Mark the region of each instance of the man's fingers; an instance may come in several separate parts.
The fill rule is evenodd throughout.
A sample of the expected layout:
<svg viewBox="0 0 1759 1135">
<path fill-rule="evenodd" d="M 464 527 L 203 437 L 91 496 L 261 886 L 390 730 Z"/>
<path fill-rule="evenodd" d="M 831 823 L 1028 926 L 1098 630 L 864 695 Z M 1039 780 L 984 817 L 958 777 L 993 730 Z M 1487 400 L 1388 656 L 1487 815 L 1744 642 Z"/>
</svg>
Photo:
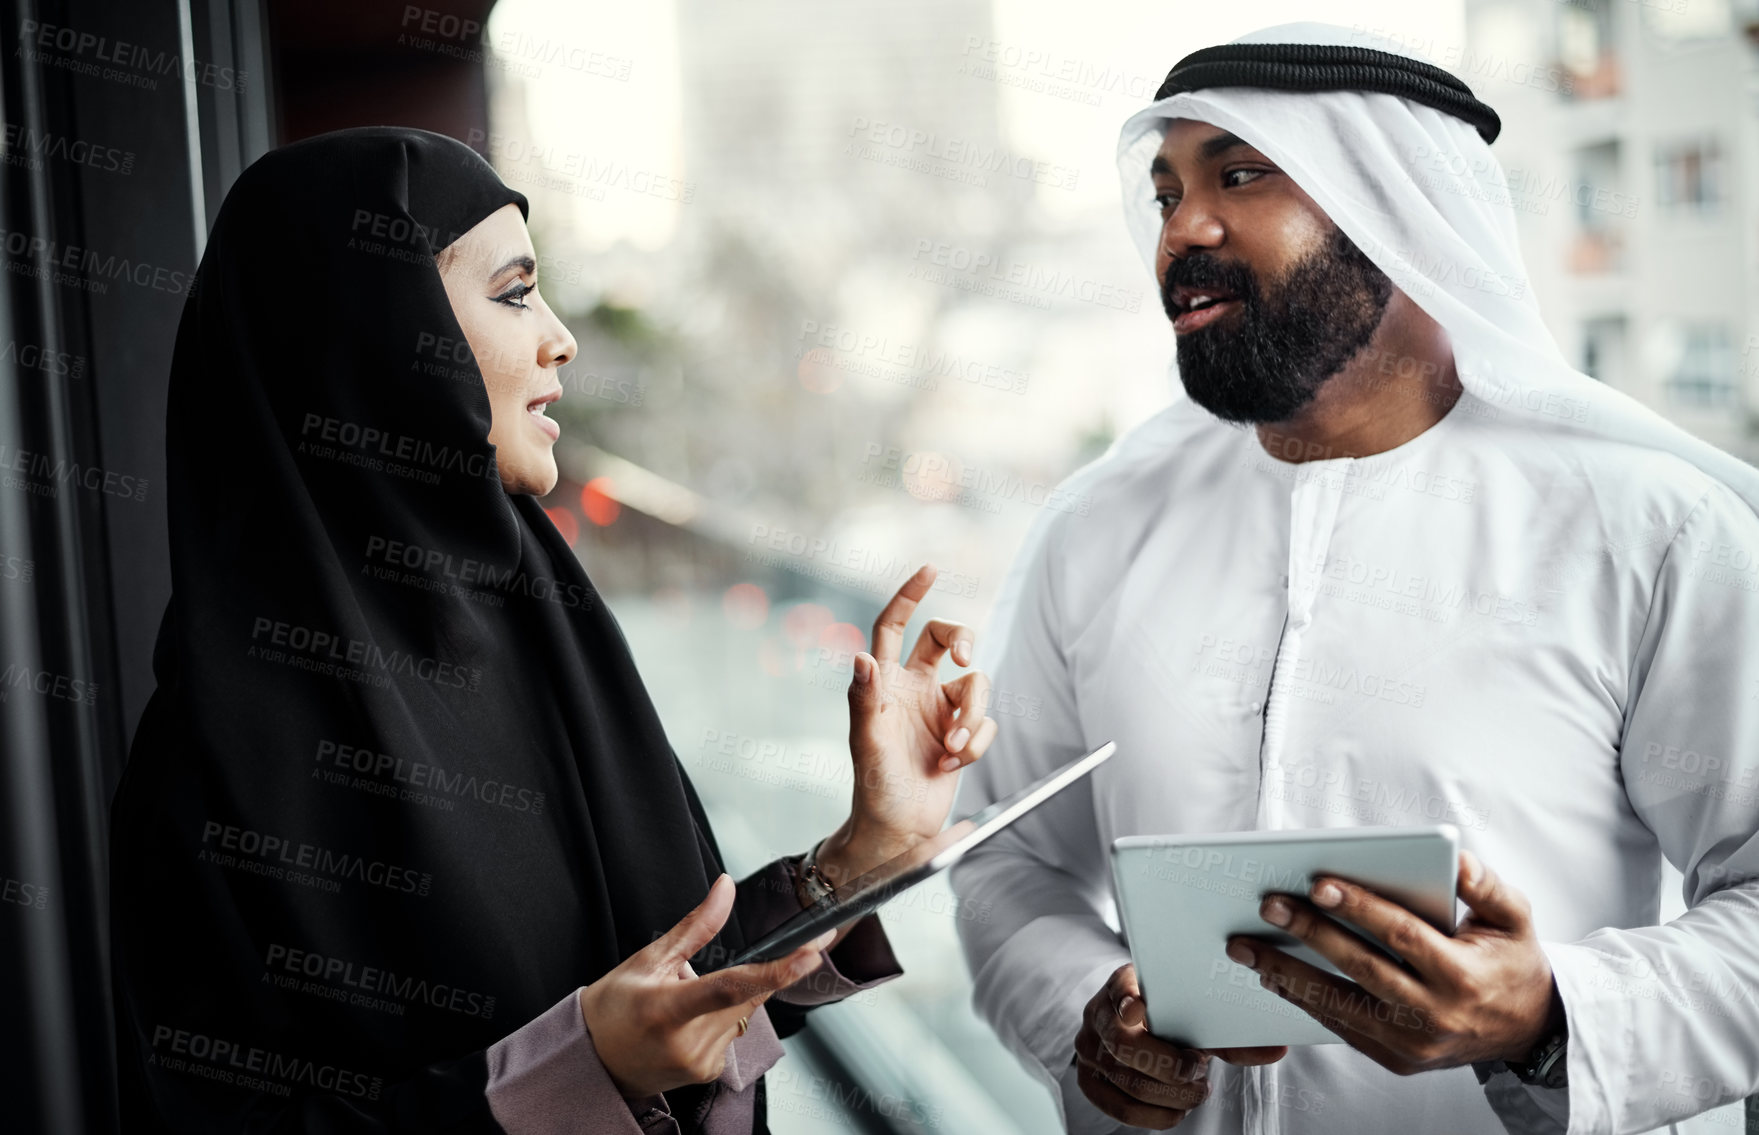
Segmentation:
<svg viewBox="0 0 1759 1135">
<path fill-rule="evenodd" d="M 1425 1002 L 1425 993 L 1421 985 L 1382 950 L 1322 913 L 1308 902 L 1286 895 L 1271 895 L 1260 904 L 1261 915 L 1270 924 L 1279 926 L 1332 963 L 1344 975 L 1378 998 L 1415 1005 Z"/>
<path fill-rule="evenodd" d="M 1458 894 L 1471 910 L 1476 921 L 1510 931 L 1523 931 L 1531 923 L 1531 907 L 1526 897 L 1503 881 L 1470 851 L 1461 851 L 1460 859 Z"/>
<path fill-rule="evenodd" d="M 901 653 L 905 627 L 921 599 L 926 596 L 938 570 L 926 563 L 901 586 L 877 617 L 873 629 L 873 655 L 881 664 L 898 662 Z"/>
<path fill-rule="evenodd" d="M 1398 1075 L 1408 1075 L 1421 1069 L 1410 1060 L 1370 1036 L 1345 1028 L 1334 1028 L 1347 1044 L 1388 1070 Z"/>
<path fill-rule="evenodd" d="M 665 934 L 645 948 L 642 953 L 648 955 L 653 967 L 671 973 L 710 942 L 722 927 L 732 909 L 735 888 L 729 875 L 722 873 L 714 882 L 702 902 Z"/>
<path fill-rule="evenodd" d="M 1400 1075 L 1407 1075 L 1419 1069 L 1412 1062 L 1369 1034 L 1352 1028 L 1340 1017 L 1314 1013 L 1315 1019 L 1342 1038 L 1348 1045 L 1367 1056 L 1386 1069 Z M 1266 1053 L 1274 1051 L 1286 1054 L 1287 1047 L 1277 1049 L 1253 1048 L 1225 1050 L 1238 1053 Z M 1256 1063 L 1269 1063 L 1275 1061 L 1258 1059 Z M 1238 1061 L 1243 1064 L 1249 1061 Z"/>
<path fill-rule="evenodd" d="M 1109 1020 L 1118 1014 L 1120 1002 L 1127 997 L 1140 997 L 1140 990 L 1134 965 L 1129 962 L 1117 968 L 1108 978 L 1106 984 L 1091 998 L 1084 1008 L 1083 1033 L 1091 1032 L 1097 1045 L 1099 1033 Z"/>
<path fill-rule="evenodd" d="M 1288 1054 L 1289 1046 L 1255 1046 L 1211 1049 L 1206 1051 L 1211 1055 L 1228 1063 L 1241 1067 L 1267 1065 L 1279 1061 Z"/>
<path fill-rule="evenodd" d="M 1105 1055 L 1138 1073 L 1164 1084 L 1187 1084 L 1207 1075 L 1207 1058 L 1200 1053 L 1159 1039 L 1147 1030 L 1145 1008 L 1139 997 L 1127 994 L 1120 999 L 1116 1012 L 1101 1014 L 1095 1031 L 1097 1040 Z M 1140 1092 L 1134 1092 L 1140 1098 L 1144 1098 Z"/>
<path fill-rule="evenodd" d="M 1433 1033 L 1433 1020 L 1419 1008 L 1410 1004 L 1384 1001 L 1346 979 L 1338 977 L 1262 943 L 1254 943 L 1261 984 L 1309 1014 L 1322 1025 L 1354 1044 L 1358 1035 L 1396 1049 L 1416 1038 Z"/>
<path fill-rule="evenodd" d="M 1128 1094 L 1109 1080 L 1098 1065 L 1077 1056 L 1078 1070 L 1078 1084 L 1090 1102 L 1111 1117 L 1133 1127 L 1161 1130 L 1172 1128 L 1182 1121 L 1186 1113 L 1186 1109 L 1164 1107 L 1144 1102 Z"/>
<path fill-rule="evenodd" d="M 1457 966 L 1448 952 L 1452 945 L 1446 937 L 1405 908 L 1360 886 L 1334 878 L 1322 877 L 1314 880 L 1309 896 L 1314 905 L 1327 913 L 1342 918 L 1368 932 L 1426 978 L 1436 977 L 1451 978 L 1457 976 Z"/>
<path fill-rule="evenodd" d="M 1325 1026 L 1342 1035 L 1343 1030 L 1361 1031 L 1372 1025 L 1377 999 L 1345 979 L 1332 975 L 1263 943 L 1254 943 L 1257 959 L 1256 967 L 1262 986 L 1302 1009 Z"/>
<path fill-rule="evenodd" d="M 1115 970 L 1108 980 L 1108 989 L 1112 995 L 1111 999 L 1115 1005 L 1125 996 L 1140 998 L 1141 992 L 1137 973 L 1133 963 L 1126 963 Z"/>
</svg>

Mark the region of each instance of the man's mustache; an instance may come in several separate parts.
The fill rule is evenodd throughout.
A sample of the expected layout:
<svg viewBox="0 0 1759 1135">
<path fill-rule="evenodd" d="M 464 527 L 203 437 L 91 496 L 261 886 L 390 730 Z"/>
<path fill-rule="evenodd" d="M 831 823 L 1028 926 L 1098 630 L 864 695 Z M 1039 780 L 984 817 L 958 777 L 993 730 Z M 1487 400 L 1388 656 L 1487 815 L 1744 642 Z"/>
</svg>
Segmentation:
<svg viewBox="0 0 1759 1135">
<path fill-rule="evenodd" d="M 1173 304 L 1174 290 L 1181 287 L 1209 289 L 1230 294 L 1249 307 L 1259 299 L 1259 290 L 1256 275 L 1246 264 L 1236 261 L 1224 261 L 1206 252 L 1170 262 L 1161 282 L 1160 290 L 1163 307 L 1171 319 L 1181 313 Z"/>
</svg>

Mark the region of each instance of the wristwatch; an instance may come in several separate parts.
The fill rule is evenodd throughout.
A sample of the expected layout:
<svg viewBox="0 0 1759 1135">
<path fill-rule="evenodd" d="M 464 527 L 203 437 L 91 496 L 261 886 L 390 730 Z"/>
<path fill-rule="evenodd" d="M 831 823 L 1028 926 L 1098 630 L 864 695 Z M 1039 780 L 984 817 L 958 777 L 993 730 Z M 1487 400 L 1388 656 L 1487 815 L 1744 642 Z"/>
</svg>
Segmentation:
<svg viewBox="0 0 1759 1135">
<path fill-rule="evenodd" d="M 1507 1068 L 1523 1083 L 1550 1089 L 1567 1088 L 1567 1047 L 1568 1041 L 1567 1020 L 1564 1015 L 1561 997 L 1554 986 L 1552 997 L 1552 1016 L 1555 1026 L 1522 1062 L 1505 1062 Z"/>
<path fill-rule="evenodd" d="M 1568 1038 L 1566 1033 L 1555 1033 L 1535 1049 L 1528 1061 L 1521 1063 L 1510 1063 L 1506 1066 L 1521 1082 L 1550 1089 L 1567 1088 L 1567 1048 Z"/>
</svg>

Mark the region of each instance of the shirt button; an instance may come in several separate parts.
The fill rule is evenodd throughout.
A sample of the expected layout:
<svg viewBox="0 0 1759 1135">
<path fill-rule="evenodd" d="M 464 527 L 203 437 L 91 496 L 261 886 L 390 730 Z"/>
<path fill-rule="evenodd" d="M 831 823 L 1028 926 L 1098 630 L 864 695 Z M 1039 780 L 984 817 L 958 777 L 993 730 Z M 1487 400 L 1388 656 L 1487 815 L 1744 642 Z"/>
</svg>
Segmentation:
<svg viewBox="0 0 1759 1135">
<path fill-rule="evenodd" d="M 1258 715 L 1262 709 L 1262 703 L 1258 701 L 1252 701 L 1247 708 L 1252 715 Z"/>
</svg>

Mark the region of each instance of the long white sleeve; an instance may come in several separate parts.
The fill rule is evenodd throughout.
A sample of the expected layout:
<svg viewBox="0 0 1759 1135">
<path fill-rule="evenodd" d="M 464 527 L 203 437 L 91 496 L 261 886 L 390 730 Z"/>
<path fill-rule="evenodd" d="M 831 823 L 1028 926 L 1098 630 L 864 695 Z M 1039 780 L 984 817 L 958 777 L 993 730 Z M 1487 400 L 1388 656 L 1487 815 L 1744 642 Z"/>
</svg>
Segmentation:
<svg viewBox="0 0 1759 1135">
<path fill-rule="evenodd" d="M 1084 1005 L 1130 954 L 1101 912 L 1109 903 L 1109 876 L 1095 822 L 1090 780 L 1084 779 L 972 853 L 952 871 L 952 885 L 962 900 L 987 917 L 960 921 L 960 934 L 975 984 L 974 1004 L 1009 1048 L 1061 1098 L 1068 1127 L 1076 1132 L 1113 1130 L 1117 1126 L 1081 1098 L 1067 1074 Z M 1043 517 L 1026 545 L 1006 583 L 987 640 L 985 667 L 993 674 L 992 711 L 1002 728 L 987 758 L 967 771 L 961 787 L 961 809 L 978 808 L 1042 776 L 1105 740 L 1084 738 L 1062 652 L 1052 581 L 1053 561 L 1043 551 L 1058 542 L 1062 525 Z M 1079 524 L 1074 516 L 1055 519 Z"/>
<path fill-rule="evenodd" d="M 1759 519 L 1729 491 L 1716 485 L 1686 518 L 1663 560 L 1647 624 L 1635 658 L 1620 765 L 1631 807 L 1654 834 L 1666 858 L 1683 874 L 1686 914 L 1662 926 L 1598 930 L 1577 942 L 1545 944 L 1568 1015 L 1569 1134 L 1642 1132 L 1759 1091 Z"/>
<path fill-rule="evenodd" d="M 1465 400 L 1441 424 L 1396 450 L 1293 476 L 1248 435 L 1168 410 L 1072 479 L 1066 497 L 1092 496 L 1091 514 L 1041 516 L 1004 587 L 978 660 L 994 676 L 1000 733 L 989 755 L 966 772 L 965 807 L 993 799 L 1105 741 L 1119 742 L 1114 760 L 954 870 L 953 887 L 983 916 L 960 923 L 980 1011 L 1027 1067 L 1056 1088 L 1071 1132 L 1113 1129 L 1073 1088 L 1067 1069 L 1083 1007 L 1127 953 L 1114 929 L 1106 849 L 1119 835 L 1455 822 L 1469 848 L 1528 897 L 1562 994 L 1571 1033 L 1568 1090 L 1526 1087 L 1505 1071 L 1482 1085 L 1467 1068 L 1399 1078 L 1343 1044 L 1300 1048 L 1267 1068 L 1215 1067 L 1215 1095 L 1180 1126 L 1196 1135 L 1391 1135 L 1440 1129 L 1470 1135 L 1697 1130 L 1713 1108 L 1759 1090 L 1759 517 L 1729 491 L 1674 458 L 1560 433 L 1542 439 Z M 1681 872 L 1683 916 L 1658 925 L 1663 860 Z M 1279 644 L 1297 599 L 1311 607 L 1293 663 Z"/>
</svg>

